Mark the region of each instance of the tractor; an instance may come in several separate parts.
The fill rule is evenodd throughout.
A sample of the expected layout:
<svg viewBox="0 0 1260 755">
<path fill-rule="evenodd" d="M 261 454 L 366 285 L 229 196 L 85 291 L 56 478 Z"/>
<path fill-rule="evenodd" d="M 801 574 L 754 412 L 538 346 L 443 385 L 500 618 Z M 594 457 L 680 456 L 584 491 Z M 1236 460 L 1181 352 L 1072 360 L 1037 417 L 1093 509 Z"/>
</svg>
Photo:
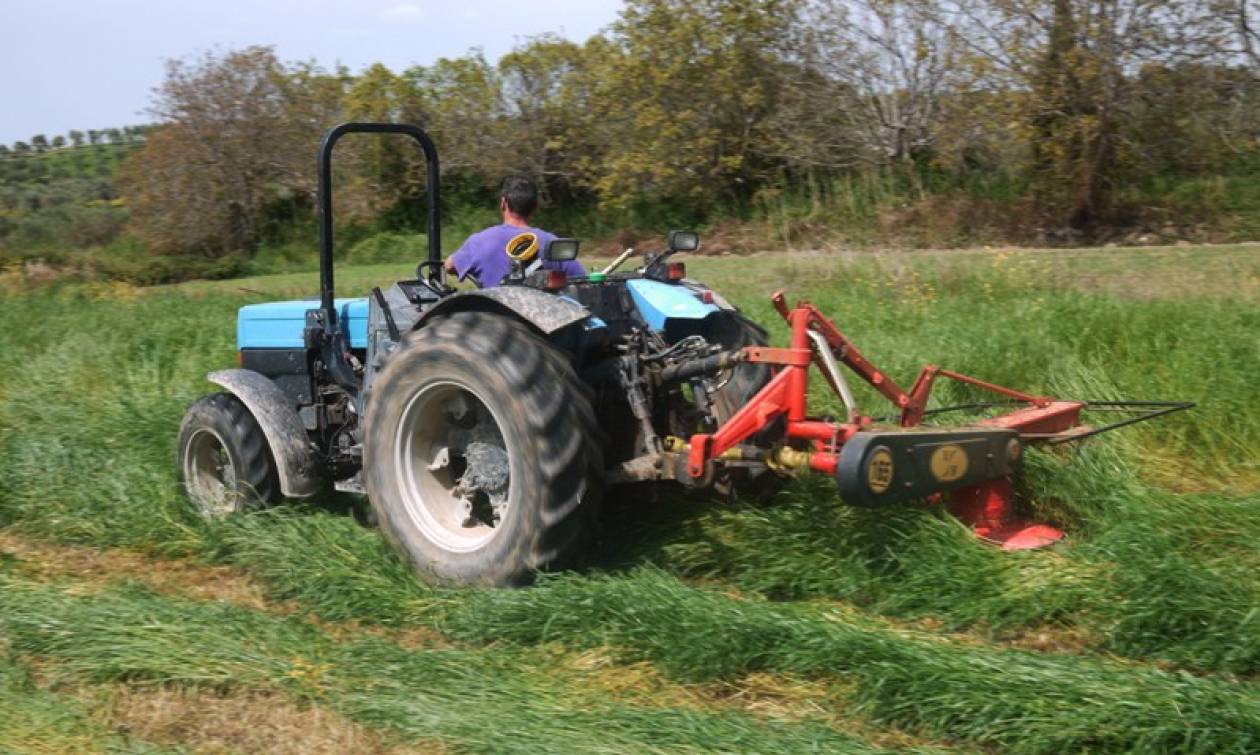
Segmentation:
<svg viewBox="0 0 1260 755">
<path fill-rule="evenodd" d="M 870 508 L 914 501 L 946 507 L 984 539 L 1008 549 L 1039 547 L 1061 539 L 1062 531 L 1021 520 L 1011 481 L 1029 444 L 1060 444 L 1191 406 L 1172 402 L 1091 402 L 1032 395 L 929 365 L 907 391 L 872 363 L 824 314 L 805 301 L 790 307 L 780 293 L 773 303 L 791 329 L 790 344 L 772 348 L 765 331 L 715 291 L 688 277 L 681 256 L 700 247 L 696 232 L 672 231 L 661 248 L 637 257 L 630 249 L 604 268 L 577 279 L 518 258 L 500 286 L 459 291 L 447 284 L 441 257 L 439 159 L 433 142 L 420 127 L 405 124 L 346 123 L 329 130 L 318 149 L 320 299 L 242 306 L 237 321 L 238 367 L 207 375 L 223 391 L 197 400 L 187 411 L 178 438 L 180 481 L 201 513 L 213 518 L 287 498 L 307 498 L 329 488 L 367 495 L 380 530 L 423 580 L 441 584 L 515 585 L 572 562 L 595 531 L 603 493 L 613 486 L 673 485 L 722 493 L 774 487 L 793 475 L 816 473 L 834 477 L 843 503 Z M 345 134 L 402 134 L 415 140 L 426 156 L 428 254 L 412 278 L 356 299 L 334 296 L 332 168 L 333 148 Z M 995 395 L 993 403 L 928 408 L 931 389 L 937 379 L 960 381 Z M 843 417 L 812 417 L 806 409 L 810 366 L 816 367 L 843 407 Z M 879 421 L 860 412 L 842 366 L 890 401 L 894 414 Z M 535 253 L 545 260 L 572 260 L 579 252 L 578 240 L 557 239 Z M 1127 411 L 1125 419 L 1097 427 L 1082 423 L 1085 411 Z M 929 425 L 924 423 L 961 410 L 969 413 L 965 425 Z"/>
</svg>

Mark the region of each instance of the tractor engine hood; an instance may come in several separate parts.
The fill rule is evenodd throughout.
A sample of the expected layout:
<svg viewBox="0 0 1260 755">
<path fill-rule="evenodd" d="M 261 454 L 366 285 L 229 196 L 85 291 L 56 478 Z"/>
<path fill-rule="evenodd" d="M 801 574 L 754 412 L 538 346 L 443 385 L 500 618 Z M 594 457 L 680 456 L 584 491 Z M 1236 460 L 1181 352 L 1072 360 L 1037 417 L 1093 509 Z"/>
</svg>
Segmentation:
<svg viewBox="0 0 1260 755">
<path fill-rule="evenodd" d="M 626 286 L 630 292 L 635 305 L 646 323 L 654 330 L 664 331 L 668 320 L 701 320 L 721 309 L 715 304 L 702 301 L 696 292 L 684 285 L 663 283 L 655 280 L 645 278 L 628 280 Z"/>
</svg>

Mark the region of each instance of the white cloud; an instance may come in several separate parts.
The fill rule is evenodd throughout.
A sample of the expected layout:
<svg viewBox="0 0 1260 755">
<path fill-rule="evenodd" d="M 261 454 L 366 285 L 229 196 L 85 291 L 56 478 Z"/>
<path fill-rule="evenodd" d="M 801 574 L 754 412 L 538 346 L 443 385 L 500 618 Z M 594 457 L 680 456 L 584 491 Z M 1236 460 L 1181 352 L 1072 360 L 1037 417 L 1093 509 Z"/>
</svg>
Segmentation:
<svg viewBox="0 0 1260 755">
<path fill-rule="evenodd" d="M 410 2 L 401 2 L 384 9 L 379 14 L 383 19 L 396 21 L 409 20 L 417 20 L 423 18 L 426 14 L 425 10 L 417 4 Z"/>
</svg>

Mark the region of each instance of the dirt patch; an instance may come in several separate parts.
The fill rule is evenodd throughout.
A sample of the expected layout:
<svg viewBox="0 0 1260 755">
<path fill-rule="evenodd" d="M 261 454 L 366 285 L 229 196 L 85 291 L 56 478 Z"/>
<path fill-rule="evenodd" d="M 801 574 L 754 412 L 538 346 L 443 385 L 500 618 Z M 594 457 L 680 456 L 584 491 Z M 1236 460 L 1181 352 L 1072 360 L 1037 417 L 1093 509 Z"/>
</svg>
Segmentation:
<svg viewBox="0 0 1260 755">
<path fill-rule="evenodd" d="M 1069 626 L 1067 627 L 1045 627 L 1031 628 L 1004 640 L 1003 644 L 1013 647 L 1045 653 L 1072 654 L 1083 655 L 1099 647 L 1102 641 L 1095 631 L 1086 626 Z"/>
<path fill-rule="evenodd" d="M 700 709 L 706 706 L 705 696 L 698 687 L 672 683 L 650 662 L 625 663 L 617 660 L 614 651 L 608 648 L 599 648 L 565 657 L 563 648 L 557 647 L 558 657 L 572 673 L 565 681 L 584 699 L 590 697 L 609 698 L 656 707 L 687 709 Z"/>
<path fill-rule="evenodd" d="M 792 228 L 771 228 L 763 224 L 727 221 L 711 226 L 701 234 L 701 245 L 698 251 L 690 254 L 710 256 L 742 255 L 783 246 L 779 236 L 785 233 L 790 240 L 801 238 L 813 239 L 818 234 L 808 234 L 816 229 L 804 221 L 792 221 Z M 596 240 L 584 246 L 583 259 L 613 259 L 628 248 L 633 248 L 639 253 L 625 264 L 623 270 L 642 265 L 643 253 L 660 251 L 665 247 L 666 234 L 658 229 L 622 229 L 610 237 Z"/>
<path fill-rule="evenodd" d="M 158 594 L 187 600 L 229 603 L 252 610 L 285 616 L 303 612 L 297 603 L 266 599 L 264 588 L 233 567 L 206 565 L 188 561 L 162 559 L 120 549 L 99 550 L 88 547 L 35 541 L 10 532 L 0 531 L 0 561 L 7 557 L 18 559 L 20 572 L 40 580 L 67 578 L 82 582 L 79 590 L 129 582 L 141 584 Z M 366 636 L 384 638 L 408 649 L 446 647 L 450 644 L 440 633 L 427 627 L 385 628 L 353 621 L 326 621 L 308 613 L 304 619 L 338 641 L 347 642 Z"/>
<path fill-rule="evenodd" d="M 38 578 L 71 578 L 93 584 L 105 584 L 121 582 L 140 582 L 157 593 L 201 601 L 223 601 L 256 610 L 276 611 L 277 605 L 266 601 L 262 589 L 248 578 L 230 567 L 202 565 L 185 561 L 157 559 L 125 550 L 98 550 L 87 547 L 46 543 L 31 540 L 0 530 L 0 553 L 11 554 L 21 560 L 21 570 Z"/>
<path fill-rule="evenodd" d="M 205 691 L 173 688 L 138 689 L 119 686 L 112 689 L 98 710 L 111 728 L 153 744 L 177 746 L 199 753 L 272 753 L 278 755 L 361 753 L 367 754 L 436 753 L 446 752 L 447 748 L 435 742 L 403 747 L 333 712 L 316 707 L 301 707 L 277 696 L 264 693 L 220 695 Z"/>
<path fill-rule="evenodd" d="M 649 662 L 624 663 L 617 660 L 615 651 L 610 648 L 599 648 L 564 658 L 569 687 L 582 701 L 594 697 L 631 705 L 712 713 L 725 711 L 749 715 L 759 719 L 792 722 L 813 720 L 864 739 L 878 746 L 892 748 L 949 749 L 946 744 L 924 739 L 887 726 L 874 724 L 854 712 L 852 706 L 853 688 L 842 680 L 806 680 L 780 674 L 757 672 L 732 681 L 690 684 L 680 684 L 666 679 L 659 669 Z"/>
<path fill-rule="evenodd" d="M 446 648 L 452 646 L 449 640 L 434 628 L 420 626 L 414 626 L 403 628 L 387 628 L 364 623 L 355 620 L 343 621 L 327 621 L 308 614 L 305 620 L 339 642 L 349 642 L 366 637 L 373 637 L 389 641 L 407 650 Z"/>
</svg>

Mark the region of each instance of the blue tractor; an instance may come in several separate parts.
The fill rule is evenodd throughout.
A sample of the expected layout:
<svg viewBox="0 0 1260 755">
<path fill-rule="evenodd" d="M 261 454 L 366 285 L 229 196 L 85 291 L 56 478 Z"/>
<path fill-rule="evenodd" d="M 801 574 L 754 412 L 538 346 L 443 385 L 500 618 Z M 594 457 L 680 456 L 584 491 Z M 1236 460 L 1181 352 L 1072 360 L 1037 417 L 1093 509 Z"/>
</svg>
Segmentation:
<svg viewBox="0 0 1260 755">
<path fill-rule="evenodd" d="M 845 504 L 873 507 L 914 500 L 946 507 L 984 539 L 1008 549 L 1040 547 L 1060 540 L 1062 531 L 1021 519 L 1014 484 L 1027 444 L 1064 444 L 1192 406 L 1187 402 L 1067 401 L 1018 391 L 928 364 L 907 391 L 876 366 L 822 313 L 806 301 L 789 308 L 780 293 L 771 299 L 792 332 L 787 348 L 769 348 L 765 332 L 712 290 L 688 278 L 676 255 L 698 249 L 698 235 L 678 230 L 626 272 L 629 250 L 604 269 L 574 280 L 522 257 L 499 287 L 458 292 L 445 283 L 440 251 L 439 162 L 433 143 L 418 126 L 351 122 L 330 130 L 319 147 L 320 299 L 249 305 L 238 312 L 239 368 L 209 374 L 224 391 L 195 401 L 183 421 L 178 446 L 181 481 L 200 510 L 212 517 L 286 497 L 306 498 L 327 487 L 367 494 L 383 533 L 426 580 L 455 584 L 515 585 L 576 555 L 594 528 L 604 490 L 613 485 L 676 483 L 697 491 L 772 488 L 788 475 L 811 472 L 833 476 Z M 417 140 L 427 159 L 428 253 L 414 277 L 360 299 L 334 298 L 331 169 L 333 146 L 347 133 L 403 134 Z M 894 405 L 895 413 L 882 421 L 860 413 L 841 364 Z M 843 416 L 812 416 L 807 413 L 809 367 L 817 367 L 843 409 Z M 999 400 L 928 408 L 932 385 L 939 379 L 955 381 Z M 577 257 L 578 241 L 559 238 L 534 254 L 559 262 Z M 1101 426 L 1082 423 L 1086 411 L 1133 415 Z M 963 424 L 926 424 L 963 414 Z"/>
<path fill-rule="evenodd" d="M 762 386 L 770 373 L 766 365 L 730 363 L 724 356 L 746 345 L 765 343 L 765 333 L 708 288 L 686 279 L 672 255 L 698 248 L 697 234 L 676 231 L 633 272 L 617 272 L 629 255 L 587 278 L 568 280 L 561 271 L 531 271 L 522 260 L 500 287 L 458 292 L 445 284 L 441 259 L 439 161 L 433 142 L 420 128 L 411 125 L 351 123 L 332 128 L 321 144 L 318 162 L 320 221 L 320 300 L 259 303 L 240 308 L 237 325 L 238 367 L 207 376 L 225 391 L 201 398 L 187 412 L 179 438 L 179 469 L 186 491 L 205 515 L 215 516 L 277 500 L 311 496 L 328 487 L 367 494 L 383 533 L 427 580 L 449 583 L 515 584 L 576 554 L 593 529 L 606 485 L 690 477 L 678 464 L 664 464 L 668 444 L 698 429 L 713 429 Z M 331 163 L 335 143 L 349 133 L 403 134 L 417 140 L 427 159 L 428 256 L 415 276 L 361 298 L 334 298 Z M 728 486 L 768 471 L 730 468 L 694 484 Z M 577 240 L 558 239 L 538 253 L 551 260 L 573 259 L 579 250 Z"/>
</svg>

